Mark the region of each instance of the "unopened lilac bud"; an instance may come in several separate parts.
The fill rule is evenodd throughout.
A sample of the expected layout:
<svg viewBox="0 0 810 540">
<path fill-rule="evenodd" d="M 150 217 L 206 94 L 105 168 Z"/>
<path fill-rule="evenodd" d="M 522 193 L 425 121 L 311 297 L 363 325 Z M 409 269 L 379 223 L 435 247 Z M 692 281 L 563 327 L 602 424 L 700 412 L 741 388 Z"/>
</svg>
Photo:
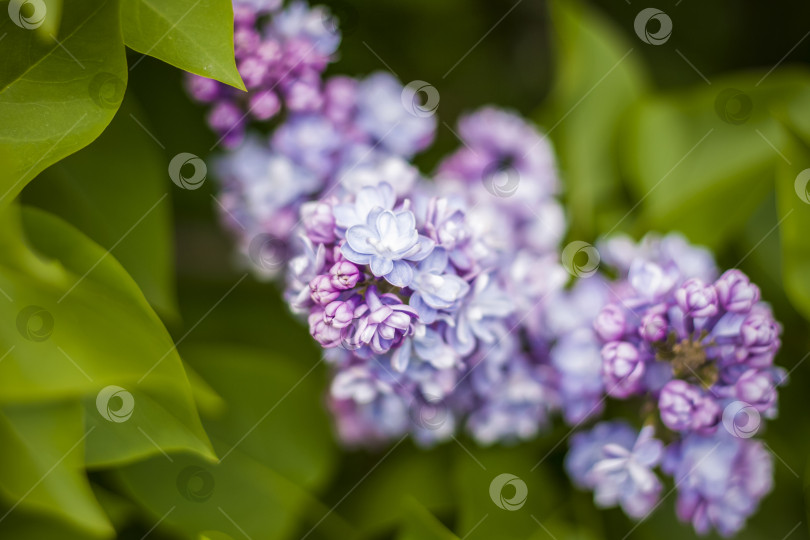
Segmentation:
<svg viewBox="0 0 810 540">
<path fill-rule="evenodd" d="M 278 41 L 271 39 L 267 39 L 260 44 L 256 52 L 259 57 L 270 65 L 277 63 L 282 59 L 282 48 Z"/>
<path fill-rule="evenodd" d="M 778 327 L 770 314 L 764 311 L 758 311 L 748 315 L 740 328 L 743 344 L 751 354 L 757 355 L 767 353 L 775 349 L 778 344 Z"/>
<path fill-rule="evenodd" d="M 663 387 L 659 396 L 659 409 L 662 422 L 670 429 L 677 431 L 692 430 L 702 432 L 713 430 L 717 425 L 720 414 L 720 409 L 718 404 L 708 396 L 704 396 L 700 389 L 682 380 L 675 379 L 669 382 Z"/>
<path fill-rule="evenodd" d="M 609 395 L 619 398 L 627 397 L 640 390 L 645 368 L 644 363 L 641 359 L 638 349 L 629 342 L 610 342 L 603 347 L 601 353 L 603 361 L 602 366 L 602 372 L 606 391 Z"/>
<path fill-rule="evenodd" d="M 612 341 L 620 339 L 624 334 L 626 321 L 623 309 L 615 304 L 609 304 L 603 308 L 594 321 L 594 329 L 602 340 L 607 341 Z"/>
<path fill-rule="evenodd" d="M 345 301 L 336 300 L 325 306 L 323 317 L 325 323 L 336 328 L 345 328 L 351 323 L 354 318 L 354 313 L 358 303 L 351 300 Z"/>
<path fill-rule="evenodd" d="M 357 81 L 349 77 L 338 76 L 332 78 L 326 82 L 324 89 L 324 96 L 325 100 L 324 113 L 326 117 L 336 124 L 343 124 L 349 122 L 354 113 L 357 88 Z"/>
<path fill-rule="evenodd" d="M 246 87 L 249 89 L 257 88 L 263 83 L 268 73 L 268 66 L 266 62 L 259 58 L 254 56 L 249 56 L 241 61 L 238 66 L 240 75 Z"/>
<path fill-rule="evenodd" d="M 295 80 L 284 87 L 285 103 L 288 108 L 292 111 L 299 112 L 315 111 L 321 108 L 323 104 L 323 97 L 319 87 L 319 81 Z"/>
<path fill-rule="evenodd" d="M 323 202 L 307 202 L 301 206 L 301 218 L 308 237 L 314 244 L 327 244 L 335 241 L 335 221 L 331 205 Z"/>
<path fill-rule="evenodd" d="M 204 77 L 191 74 L 187 79 L 186 86 L 193 99 L 200 102 L 209 103 L 218 99 L 222 93 L 222 85 L 218 81 Z"/>
<path fill-rule="evenodd" d="M 245 26 L 241 26 L 234 30 L 234 51 L 237 56 L 253 53 L 259 45 L 261 41 L 261 36 L 255 29 Z"/>
<path fill-rule="evenodd" d="M 351 262 L 343 260 L 336 263 L 332 266 L 329 272 L 332 285 L 337 289 L 342 290 L 350 289 L 356 286 L 362 275 L 360 269 Z"/>
<path fill-rule="evenodd" d="M 738 399 L 752 406 L 761 412 L 766 411 L 772 407 L 776 401 L 776 385 L 773 377 L 769 371 L 763 371 L 752 369 L 747 371 L 739 378 L 735 384 L 735 394 Z"/>
<path fill-rule="evenodd" d="M 277 94 L 271 90 L 257 92 L 250 97 L 250 112 L 252 116 L 258 120 L 267 120 L 275 116 L 281 110 L 281 103 Z"/>
<path fill-rule="evenodd" d="M 224 132 L 232 129 L 236 129 L 242 125 L 242 112 L 235 104 L 225 101 L 219 101 L 210 112 L 208 116 L 208 122 L 213 129 L 220 132 Z"/>
<path fill-rule="evenodd" d="M 244 4 L 238 4 L 234 2 L 233 10 L 234 16 L 234 24 L 240 28 L 253 26 L 256 20 L 257 14 L 255 9 L 253 6 Z"/>
<path fill-rule="evenodd" d="M 714 286 L 720 303 L 727 311 L 742 313 L 748 312 L 760 299 L 760 292 L 758 287 L 750 282 L 749 279 L 743 272 L 733 269 L 724 273 L 716 282 Z"/>
<path fill-rule="evenodd" d="M 675 298 L 680 309 L 686 314 L 692 317 L 697 318 L 711 317 L 718 312 L 718 304 L 717 293 L 712 285 L 705 285 L 702 280 L 696 278 L 685 281 L 675 292 Z"/>
<path fill-rule="evenodd" d="M 651 342 L 655 342 L 664 340 L 667 334 L 668 326 L 667 320 L 664 313 L 659 310 L 651 309 L 643 315 L 640 323 L 639 332 L 640 336 L 646 341 Z"/>
<path fill-rule="evenodd" d="M 316 304 L 325 305 L 335 300 L 339 297 L 340 293 L 332 284 L 330 280 L 330 275 L 319 275 L 312 279 L 309 284 L 310 290 L 310 296 Z"/>
<path fill-rule="evenodd" d="M 240 108 L 231 102 L 221 101 L 216 103 L 207 116 L 207 120 L 212 129 L 216 132 L 222 134 L 221 144 L 226 148 L 233 148 L 239 145 L 242 141 L 244 137 L 244 119 Z"/>
<path fill-rule="evenodd" d="M 341 329 L 326 323 L 324 319 L 324 309 L 317 308 L 312 311 L 308 318 L 310 333 L 324 348 L 332 348 L 340 345 L 342 336 Z"/>
</svg>

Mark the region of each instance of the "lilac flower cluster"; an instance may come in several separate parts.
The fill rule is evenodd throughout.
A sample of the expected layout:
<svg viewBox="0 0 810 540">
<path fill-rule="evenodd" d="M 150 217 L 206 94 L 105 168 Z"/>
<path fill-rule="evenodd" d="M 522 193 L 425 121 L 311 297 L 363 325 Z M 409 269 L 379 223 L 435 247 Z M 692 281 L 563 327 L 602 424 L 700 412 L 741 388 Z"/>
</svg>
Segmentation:
<svg viewBox="0 0 810 540">
<path fill-rule="evenodd" d="M 234 0 L 234 49 L 238 70 L 248 92 L 246 93 L 204 77 L 188 75 L 187 88 L 192 97 L 199 102 L 212 105 L 208 117 L 208 123 L 221 138 L 221 144 L 228 148 L 234 148 L 243 141 L 248 120 L 267 121 L 277 115 L 284 105 L 288 111 L 299 113 L 316 111 L 322 107 L 325 99 L 321 78 L 322 72 L 333 59 L 341 38 L 328 10 L 322 7 L 311 8 L 303 2 L 295 2 L 281 10 L 281 0 Z"/>
<path fill-rule="evenodd" d="M 552 148 L 540 131 L 516 114 L 489 106 L 461 118 L 457 126 L 461 147 L 441 161 L 429 182 L 410 160 L 432 143 L 436 130 L 435 107 L 415 101 L 427 83 L 405 85 L 383 72 L 362 79 L 321 76 L 341 40 L 327 11 L 296 2 L 283 9 L 278 0 L 234 0 L 237 65 L 249 90 L 246 95 L 212 81 L 193 77 L 188 84 L 194 99 L 213 104 L 208 122 L 229 150 L 214 166 L 223 186 L 217 202 L 245 257 L 262 277 L 285 278 L 285 299 L 323 349 L 333 373 L 328 398 L 340 438 L 348 445 L 375 445 L 410 435 L 424 446 L 445 440 L 464 429 L 481 445 L 533 438 L 557 412 L 574 428 L 603 414 L 608 397 L 639 405 L 644 425 L 638 429 L 623 421 L 603 421 L 573 436 L 565 467 L 577 486 L 593 490 L 598 506 L 621 506 L 630 517 L 642 519 L 661 501 L 661 471 L 677 482 L 677 516 L 703 534 L 713 528 L 725 536 L 738 531 L 771 487 L 772 457 L 755 438 L 762 417 L 773 418 L 777 411 L 776 388 L 785 382 L 785 371 L 773 366 L 781 329 L 755 286 L 737 269 L 719 275 L 709 251 L 691 246 L 681 236 L 648 237 L 638 244 L 623 236 L 606 241 L 598 250 L 614 277 L 597 273 L 568 284 L 569 276 L 559 259 L 567 219 L 557 198 L 561 189 Z M 269 138 L 252 127 L 272 120 Z"/>
<path fill-rule="evenodd" d="M 250 132 L 243 143 L 216 162 L 215 168 L 223 182 L 223 189 L 218 199 L 225 224 L 242 240 L 242 250 L 255 264 L 260 259 L 259 270 L 272 277 L 278 274 L 288 253 L 293 230 L 300 224 L 313 233 L 314 240 L 325 242 L 331 239 L 318 237 L 316 232 L 329 225 L 324 203 L 317 201 L 328 194 L 355 193 L 364 187 L 384 181 L 395 187 L 398 193 L 406 193 L 421 175 L 408 160 L 432 142 L 435 132 L 435 118 L 410 115 L 401 105 L 402 86 L 391 74 L 377 73 L 361 80 L 338 76 L 325 81 L 323 102 L 319 108 L 302 112 L 289 112 L 268 138 Z M 278 256 L 268 259 L 252 254 L 251 245 L 258 237 L 278 251 Z"/>
<path fill-rule="evenodd" d="M 286 296 L 294 311 L 307 315 L 311 335 L 328 351 L 327 357 L 337 371 L 331 388 L 331 403 L 342 439 L 347 442 L 367 444 L 410 433 L 425 444 L 450 437 L 462 423 L 482 443 L 534 437 L 556 402 L 553 371 L 546 362 L 531 358 L 512 329 L 519 325 L 519 304 L 509 292 L 525 288 L 527 279 L 515 277 L 508 262 L 515 254 L 503 246 L 491 244 L 473 222 L 465 196 L 439 193 L 441 186 L 419 183 L 408 196 L 398 196 L 391 184 L 385 182 L 320 200 L 320 218 L 316 224 L 303 223 L 305 250 L 291 262 Z M 538 266 L 550 255 L 526 250 Z M 560 275 L 556 283 L 545 283 L 546 288 L 562 287 L 564 280 Z"/>
<path fill-rule="evenodd" d="M 622 400 L 633 399 L 642 404 L 640 413 L 649 415 L 639 436 L 625 423 L 606 422 L 573 437 L 567 467 L 576 484 L 594 490 L 596 503 L 602 506 L 620 505 L 631 517 L 645 517 L 658 503 L 662 484 L 653 470 L 656 466 L 674 478 L 678 489 L 678 518 L 691 523 L 700 534 L 714 528 L 722 535 L 733 535 L 771 488 L 772 456 L 753 438 L 760 428 L 760 417 L 774 418 L 777 411 L 777 387 L 786 381 L 785 371 L 773 365 L 781 331 L 768 306 L 760 301 L 760 291 L 740 270 L 729 270 L 717 278 L 715 265 L 707 251 L 689 246 L 681 237 L 670 236 L 663 238 L 649 237 L 637 247 L 625 239 L 614 239 L 602 246 L 606 261 L 613 264 L 621 277 L 609 285 L 609 297 L 592 322 L 601 350 L 601 377 L 605 395 Z"/>
</svg>

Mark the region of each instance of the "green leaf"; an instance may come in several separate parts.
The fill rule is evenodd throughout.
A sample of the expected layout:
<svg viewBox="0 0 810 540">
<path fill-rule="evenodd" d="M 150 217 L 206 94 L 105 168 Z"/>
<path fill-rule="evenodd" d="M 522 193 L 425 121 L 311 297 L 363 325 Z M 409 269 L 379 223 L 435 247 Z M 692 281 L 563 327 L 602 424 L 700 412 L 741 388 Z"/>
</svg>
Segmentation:
<svg viewBox="0 0 810 540">
<path fill-rule="evenodd" d="M 3 458 L 0 462 L 0 490 L 14 502 L 10 509 L 5 511 L 6 515 L 13 513 L 17 507 L 36 509 L 55 515 L 95 537 L 103 537 L 111 535 L 113 531 L 103 511 L 95 500 L 83 469 L 84 449 L 94 430 L 83 425 L 81 408 L 78 403 L 55 402 L 46 404 L 6 405 L 0 409 L 0 438 L 3 442 Z"/>
<path fill-rule="evenodd" d="M 118 1 L 76 0 L 63 13 L 58 35 L 51 35 L 43 42 L 38 32 L 18 27 L 6 16 L 0 17 L 0 35 L 4 35 L 3 49 L 15 53 L 5 54 L 0 69 L 0 164 L 0 203 L 8 204 L 32 178 L 51 164 L 87 145 L 99 135 L 112 118 L 123 96 L 127 78 L 125 52 L 118 19 Z"/>
<path fill-rule="evenodd" d="M 606 18 L 582 2 L 556 0 L 550 3 L 555 53 L 556 75 L 548 107 L 542 115 L 556 145 L 565 184 L 572 234 L 578 237 L 592 238 L 600 224 L 614 224 L 624 212 L 618 189 L 620 184 L 616 149 L 620 140 L 618 129 L 629 106 L 646 91 L 648 84 L 639 53 Z"/>
<path fill-rule="evenodd" d="M 525 444 L 519 447 L 468 448 L 476 459 L 459 457 L 455 462 L 453 482 L 454 493 L 459 509 L 456 533 L 470 540 L 494 538 L 527 538 L 539 528 L 534 518 L 542 518 L 557 496 L 554 481 L 546 475 L 545 469 L 541 467 L 532 470 L 538 460 L 538 453 L 532 452 L 532 447 Z M 521 502 L 519 487 L 521 483 L 526 487 L 525 497 Z M 503 508 L 497 504 L 502 500 L 507 501 Z"/>
<path fill-rule="evenodd" d="M 92 438 L 87 441 L 87 461 L 90 466 L 124 462 L 159 452 L 156 444 L 171 450 L 188 450 L 213 459 L 207 438 L 201 426 L 182 365 L 169 335 L 132 280 L 114 258 L 73 228 L 49 214 L 33 209 L 23 210 L 24 234 L 12 205 L 0 216 L 3 226 L 0 239 L 0 288 L 6 296 L 0 304 L 0 312 L 5 320 L 14 322 L 0 328 L 0 343 L 5 356 L 0 365 L 0 403 L 20 403 L 85 398 L 88 424 L 97 427 Z M 95 401 L 100 390 L 110 385 L 120 386 L 135 395 L 136 405 L 131 422 L 120 423 L 104 421 Z M 31 247 L 22 242 L 26 237 Z"/>
<path fill-rule="evenodd" d="M 625 143 L 622 149 L 623 164 L 629 178 L 629 185 L 641 206 L 638 232 L 653 229 L 682 231 L 694 241 L 716 247 L 724 241 L 734 238 L 772 188 L 776 165 L 785 159 L 782 149 L 787 142 L 788 133 L 783 124 L 794 99 L 810 82 L 807 71 L 793 69 L 775 72 L 766 78 L 757 72 L 714 79 L 711 86 L 701 85 L 686 91 L 641 99 L 628 116 Z"/>
<path fill-rule="evenodd" d="M 427 452 L 423 449 L 417 448 L 409 441 L 404 441 L 395 448 L 379 452 L 360 461 L 354 475 L 358 479 L 347 483 L 358 486 L 340 506 L 340 512 L 367 535 L 378 534 L 387 529 L 394 529 L 406 516 L 407 500 L 415 500 L 430 511 L 438 513 L 452 511 L 455 503 L 452 487 L 451 474 L 453 459 L 452 447 L 444 445 Z M 361 482 L 357 483 L 375 464 L 374 472 Z M 458 454 L 457 459 L 471 459 L 467 456 Z"/>
<path fill-rule="evenodd" d="M 172 507 L 177 507 L 165 519 L 166 524 L 189 535 L 199 535 L 206 531 L 220 531 L 235 537 L 246 535 L 253 538 L 285 538 L 298 529 L 300 519 L 320 506 L 308 492 L 324 487 L 335 466 L 335 449 L 329 422 L 321 404 L 322 388 L 315 373 L 309 373 L 310 366 L 278 357 L 269 352 L 245 347 L 217 344 L 184 348 L 184 357 L 227 405 L 225 413 L 203 420 L 221 461 L 212 465 L 181 456 L 172 462 L 159 457 L 123 468 L 118 476 L 126 491 L 158 519 Z"/>
<path fill-rule="evenodd" d="M 170 2 L 155 0 L 122 0 L 121 24 L 126 45 L 143 54 L 153 56 L 179 68 L 202 76 L 215 79 L 242 90 L 246 89 L 235 65 L 233 35 L 233 16 L 231 0 L 177 0 Z"/>
<path fill-rule="evenodd" d="M 172 317 L 177 316 L 174 282 L 170 200 L 166 196 L 170 185 L 166 173 L 167 162 L 158 144 L 146 131 L 144 113 L 132 97 L 128 97 L 105 132 L 88 147 L 49 167 L 23 193 L 23 200 L 65 219 L 113 254 L 138 284 L 146 297 L 157 310 Z"/>
<path fill-rule="evenodd" d="M 785 154 L 791 164 L 784 162 L 779 164 L 776 183 L 777 203 L 777 212 L 780 222 L 783 283 L 789 299 L 797 310 L 810 320 L 810 243 L 808 232 L 810 228 L 810 149 L 792 136 L 785 147 Z"/>
<path fill-rule="evenodd" d="M 459 537 L 455 535 L 444 526 L 441 522 L 419 503 L 413 499 L 409 499 L 405 502 L 406 508 L 406 513 L 397 540 L 458 540 Z"/>
<path fill-rule="evenodd" d="M 62 11 L 62 0 L 43 0 L 45 7 L 45 16 L 41 26 L 35 29 L 40 35 L 41 39 L 44 41 L 52 40 L 51 35 L 58 35 L 58 31 L 61 23 Z"/>
<path fill-rule="evenodd" d="M 71 524 L 57 515 L 36 511 L 31 511 L 18 507 L 0 522 L 0 537 L 18 539 L 48 539 L 71 540 L 87 540 L 95 537 L 87 530 Z M 6 513 L 10 507 L 6 508 L 0 505 L 0 516 Z M 96 538 L 110 538 L 109 534 Z"/>
</svg>

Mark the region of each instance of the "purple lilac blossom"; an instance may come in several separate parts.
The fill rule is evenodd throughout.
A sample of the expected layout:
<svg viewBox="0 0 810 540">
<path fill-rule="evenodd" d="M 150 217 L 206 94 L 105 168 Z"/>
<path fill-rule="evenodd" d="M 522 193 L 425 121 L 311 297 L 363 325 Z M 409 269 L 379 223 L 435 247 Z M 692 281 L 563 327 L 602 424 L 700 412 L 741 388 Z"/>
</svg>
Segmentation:
<svg viewBox="0 0 810 540">
<path fill-rule="evenodd" d="M 234 0 L 234 42 L 237 67 L 248 92 L 243 92 L 221 83 L 190 74 L 187 78 L 187 90 L 196 101 L 212 105 L 209 123 L 227 149 L 241 144 L 248 121 L 267 121 L 279 113 L 283 104 L 294 112 L 310 112 L 319 109 L 324 101 L 321 79 L 322 72 L 332 60 L 340 42 L 340 35 L 334 29 L 328 10 L 324 6 L 310 7 L 298 0 L 281 9 L 279 1 L 257 1 Z"/>
<path fill-rule="evenodd" d="M 719 277 L 707 251 L 691 246 L 678 236 L 662 237 L 649 236 L 637 245 L 624 238 L 612 239 L 601 246 L 602 260 L 615 267 L 619 278 L 607 285 L 608 293 L 599 312 L 592 317 L 593 337 L 602 348 L 601 370 L 606 394 L 612 398 L 641 400 L 647 424 L 639 441 L 656 431 L 670 443 L 661 470 L 673 476 L 679 492 L 677 515 L 702 534 L 713 528 L 726 537 L 738 531 L 770 488 L 772 461 L 759 442 L 749 439 L 759 430 L 760 412 L 766 419 L 777 415 L 777 388 L 786 382 L 785 370 L 773 365 L 781 330 L 768 305 L 760 301 L 760 290 L 739 270 L 729 270 Z M 574 435 L 567 463 L 569 472 L 578 485 L 592 489 L 600 507 L 619 503 L 630 517 L 643 517 L 656 502 L 661 484 L 650 470 L 660 460 L 660 448 L 643 452 L 644 458 L 634 464 L 636 450 L 627 443 L 627 428 L 602 423 L 589 434 Z M 737 429 L 737 418 L 725 418 L 729 411 L 747 415 L 745 429 Z M 608 440 L 620 436 L 626 440 L 618 444 Z M 646 470 L 635 467 L 646 463 Z"/>
<path fill-rule="evenodd" d="M 711 435 L 691 434 L 667 448 L 666 456 L 662 467 L 665 472 L 672 475 L 677 487 L 678 495 L 676 505 L 677 515 L 682 521 L 691 522 L 697 533 L 706 535 L 712 528 L 725 537 L 732 536 L 742 529 L 748 517 L 755 512 L 761 499 L 773 488 L 773 458 L 761 442 L 754 439 L 738 438 L 721 429 Z"/>
</svg>

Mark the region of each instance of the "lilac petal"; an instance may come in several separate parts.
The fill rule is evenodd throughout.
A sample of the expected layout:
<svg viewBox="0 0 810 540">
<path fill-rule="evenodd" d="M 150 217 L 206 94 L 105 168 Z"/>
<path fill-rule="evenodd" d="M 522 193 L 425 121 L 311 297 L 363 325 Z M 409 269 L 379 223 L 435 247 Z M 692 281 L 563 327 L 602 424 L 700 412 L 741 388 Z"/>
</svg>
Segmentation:
<svg viewBox="0 0 810 540">
<path fill-rule="evenodd" d="M 354 251 L 359 253 L 370 254 L 377 253 L 374 247 L 369 241 L 378 239 L 376 232 L 366 225 L 356 225 L 346 230 L 346 238 L 347 242 Z"/>
<path fill-rule="evenodd" d="M 633 452 L 633 460 L 640 464 L 651 468 L 659 463 L 663 454 L 663 443 L 656 439 L 649 439 L 641 444 L 637 444 Z"/>
<path fill-rule="evenodd" d="M 401 211 L 396 216 L 396 223 L 399 234 L 404 234 L 416 228 L 415 218 L 414 214 L 410 211 Z"/>
<path fill-rule="evenodd" d="M 400 287 L 406 287 L 412 283 L 414 271 L 410 264 L 401 260 L 393 261 L 391 270 L 384 275 L 386 280 L 393 285 Z"/>
<path fill-rule="evenodd" d="M 400 237 L 400 232 L 397 227 L 398 217 L 392 212 L 388 210 L 381 212 L 377 215 L 375 225 L 380 239 L 385 242 L 386 239 L 395 240 Z"/>
<path fill-rule="evenodd" d="M 384 305 L 373 311 L 369 316 L 368 319 L 371 324 L 377 325 L 382 323 L 395 311 L 390 307 Z"/>
<path fill-rule="evenodd" d="M 394 370 L 401 373 L 407 369 L 410 362 L 412 351 L 411 339 L 405 339 L 402 343 L 400 347 L 395 350 L 391 358 L 391 363 Z"/>
<path fill-rule="evenodd" d="M 602 447 L 602 451 L 607 458 L 617 458 L 626 459 L 630 455 L 630 451 L 626 448 L 618 444 L 613 443 L 609 443 Z"/>
<path fill-rule="evenodd" d="M 415 309 L 420 320 L 426 324 L 432 324 L 436 319 L 438 312 L 423 301 L 421 293 L 415 293 L 410 297 L 409 305 Z"/>
<path fill-rule="evenodd" d="M 344 257 L 351 262 L 362 265 L 369 264 L 372 258 L 372 256 L 366 253 L 362 253 L 358 252 L 351 248 L 348 243 L 344 243 L 341 247 L 341 252 Z"/>
<path fill-rule="evenodd" d="M 414 253 L 407 256 L 406 259 L 415 262 L 424 260 L 433 250 L 435 246 L 435 242 L 431 239 L 419 234 L 417 244 L 418 248 L 414 247 Z"/>
<path fill-rule="evenodd" d="M 436 247 L 425 259 L 420 262 L 419 269 L 422 272 L 437 274 L 443 273 L 447 266 L 448 262 L 448 256 L 447 252 L 444 248 Z"/>
<path fill-rule="evenodd" d="M 364 223 L 364 220 L 359 219 L 354 207 L 350 205 L 335 205 L 332 210 L 335 221 L 338 226 L 345 228 L 347 228 Z"/>
<path fill-rule="evenodd" d="M 591 473 L 595 475 L 600 475 L 625 469 L 628 461 L 627 458 L 621 457 L 604 459 L 597 462 L 591 469 Z"/>
<path fill-rule="evenodd" d="M 394 262 L 389 259 L 377 256 L 372 256 L 370 263 L 370 268 L 373 274 L 378 277 L 383 276 L 390 273 L 394 268 Z"/>
</svg>

